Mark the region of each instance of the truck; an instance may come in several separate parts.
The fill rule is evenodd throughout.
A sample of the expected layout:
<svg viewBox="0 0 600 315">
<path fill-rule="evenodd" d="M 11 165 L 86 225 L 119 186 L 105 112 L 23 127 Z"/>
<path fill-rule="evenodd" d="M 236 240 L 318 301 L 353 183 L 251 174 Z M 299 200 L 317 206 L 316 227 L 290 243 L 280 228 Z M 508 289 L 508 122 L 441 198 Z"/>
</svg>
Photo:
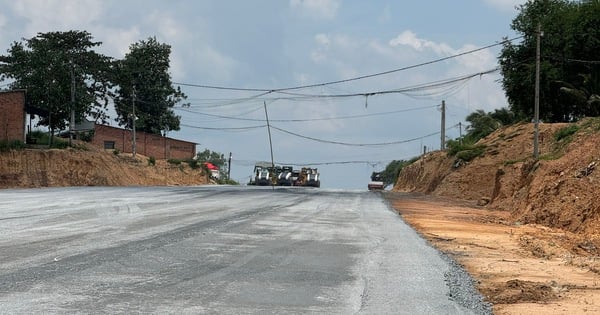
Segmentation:
<svg viewBox="0 0 600 315">
<path fill-rule="evenodd" d="M 383 190 L 384 188 L 383 176 L 382 176 L 381 172 L 373 172 L 371 175 L 371 180 L 368 184 L 368 190 L 371 191 Z"/>
</svg>

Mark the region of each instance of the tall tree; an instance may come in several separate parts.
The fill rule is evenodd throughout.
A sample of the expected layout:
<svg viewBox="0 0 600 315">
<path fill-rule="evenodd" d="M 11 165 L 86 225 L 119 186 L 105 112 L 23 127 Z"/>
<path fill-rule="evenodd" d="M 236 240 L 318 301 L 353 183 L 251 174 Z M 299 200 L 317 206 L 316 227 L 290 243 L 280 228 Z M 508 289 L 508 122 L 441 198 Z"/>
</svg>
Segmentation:
<svg viewBox="0 0 600 315">
<path fill-rule="evenodd" d="M 598 52 L 600 48 L 600 0 L 571 1 L 563 0 L 530 0 L 519 7 L 519 13 L 510 26 L 524 37 L 521 43 L 506 43 L 500 55 L 500 62 L 503 78 L 502 82 L 512 111 L 520 117 L 533 117 L 534 103 L 535 63 L 538 24 L 542 28 L 541 47 L 540 119 L 551 122 L 572 121 L 584 116 L 600 115 L 600 66 L 598 62 Z"/>
<path fill-rule="evenodd" d="M 173 87 L 169 70 L 171 48 L 168 44 L 159 43 L 154 37 L 131 44 L 130 50 L 122 60 L 117 61 L 118 74 L 117 79 L 118 86 L 117 91 L 118 96 L 115 100 L 115 108 L 118 116 L 116 120 L 120 125 L 132 128 L 132 117 L 135 105 L 136 129 L 153 134 L 158 134 L 172 130 L 179 130 L 180 117 L 173 112 L 172 107 L 187 97 L 179 87 Z"/>
<path fill-rule="evenodd" d="M 0 79 L 14 79 L 9 88 L 26 90 L 30 113 L 40 115 L 39 125 L 48 126 L 51 131 L 65 129 L 70 119 L 71 110 L 75 112 L 76 122 L 80 121 L 85 117 L 91 117 L 96 120 L 105 121 L 108 117 L 106 113 L 107 105 L 111 95 L 110 91 L 111 59 L 94 51 L 93 48 L 99 46 L 101 42 L 94 42 L 91 34 L 85 31 L 73 31 L 40 33 L 31 39 L 23 39 L 23 42 L 14 42 L 8 50 L 8 54 L 0 57 Z M 75 102 L 72 102 L 72 91 L 75 96 Z"/>
<path fill-rule="evenodd" d="M 497 129 L 503 125 L 500 121 L 493 117 L 493 113 L 487 113 L 482 110 L 478 110 L 466 116 L 465 120 L 471 124 L 466 128 L 467 132 L 465 139 L 468 143 L 475 143 L 480 139 L 490 134 Z"/>
</svg>

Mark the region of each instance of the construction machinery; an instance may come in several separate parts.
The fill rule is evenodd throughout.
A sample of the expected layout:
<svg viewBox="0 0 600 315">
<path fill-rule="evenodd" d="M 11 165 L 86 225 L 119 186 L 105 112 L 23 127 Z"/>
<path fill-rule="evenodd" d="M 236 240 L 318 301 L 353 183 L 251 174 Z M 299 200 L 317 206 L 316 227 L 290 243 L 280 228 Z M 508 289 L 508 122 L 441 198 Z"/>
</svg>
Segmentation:
<svg viewBox="0 0 600 315">
<path fill-rule="evenodd" d="M 254 178 L 254 181 L 251 180 L 250 185 L 254 185 L 263 186 L 272 185 L 272 173 L 273 167 L 272 163 L 268 162 L 257 162 L 255 165 L 253 174 Z"/>
<path fill-rule="evenodd" d="M 304 167 L 300 170 L 294 170 L 292 166 L 276 166 L 269 162 L 257 162 L 254 168 L 253 175 L 247 185 L 269 186 L 267 185 L 291 186 L 320 187 L 320 175 L 317 168 Z"/>
<path fill-rule="evenodd" d="M 373 172 L 371 176 L 371 180 L 368 184 L 368 190 L 370 191 L 383 190 L 384 188 L 383 175 L 379 172 Z"/>
<path fill-rule="evenodd" d="M 305 175 L 305 180 L 303 186 L 316 187 L 320 187 L 320 181 L 319 177 L 320 175 L 318 172 L 317 168 L 303 168 L 300 174 L 304 173 Z"/>
<path fill-rule="evenodd" d="M 292 186 L 293 184 L 293 167 L 291 166 L 282 166 L 278 175 L 277 176 L 277 185 L 282 186 Z"/>
</svg>

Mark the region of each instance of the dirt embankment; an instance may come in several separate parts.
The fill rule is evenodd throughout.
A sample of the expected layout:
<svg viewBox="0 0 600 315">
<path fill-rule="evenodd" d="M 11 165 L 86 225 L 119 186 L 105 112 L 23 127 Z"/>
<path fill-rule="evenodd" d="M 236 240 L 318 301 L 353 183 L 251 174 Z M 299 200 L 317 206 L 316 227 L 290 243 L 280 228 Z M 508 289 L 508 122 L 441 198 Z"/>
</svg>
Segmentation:
<svg viewBox="0 0 600 315">
<path fill-rule="evenodd" d="M 600 119 L 585 119 L 575 125 L 565 124 L 540 124 L 540 160 L 536 161 L 532 158 L 533 150 L 533 124 L 520 124 L 503 128 L 480 140 L 478 144 L 485 146 L 485 154 L 465 163 L 440 151 L 429 153 L 402 171 L 393 191 L 426 193 L 433 195 L 473 201 L 489 209 L 509 211 L 514 222 L 539 224 L 576 233 L 598 233 L 600 226 L 600 188 Z M 574 128 L 575 133 L 556 139 L 557 133 L 566 135 L 565 128 Z"/>
<path fill-rule="evenodd" d="M 123 154 L 116 155 L 111 152 L 99 149 L 89 145 L 80 144 L 77 149 L 30 149 L 6 152 L 0 152 L 0 188 L 25 188 L 71 186 L 132 186 L 163 185 L 194 185 L 207 184 L 208 180 L 201 168 L 192 169 L 186 164 L 174 165 L 162 160 L 157 160 L 155 165 L 149 165 L 147 158 L 137 154 L 135 160 L 131 155 Z"/>
</svg>

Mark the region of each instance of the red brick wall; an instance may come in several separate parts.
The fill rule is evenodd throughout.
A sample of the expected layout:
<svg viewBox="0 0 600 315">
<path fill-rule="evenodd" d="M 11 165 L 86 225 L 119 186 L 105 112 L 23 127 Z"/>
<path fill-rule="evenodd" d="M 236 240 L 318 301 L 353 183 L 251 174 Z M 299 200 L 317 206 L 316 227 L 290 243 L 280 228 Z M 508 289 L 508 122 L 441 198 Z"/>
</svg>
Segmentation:
<svg viewBox="0 0 600 315">
<path fill-rule="evenodd" d="M 157 159 L 188 159 L 196 156 L 196 147 L 195 143 L 179 140 L 141 132 L 136 132 L 136 152 L 145 156 L 151 156 Z M 114 142 L 114 149 L 127 153 L 132 153 L 132 131 L 124 129 L 103 125 L 96 124 L 92 143 L 97 146 L 104 148 L 106 142 Z"/>
<path fill-rule="evenodd" d="M 24 109 L 25 101 L 25 91 L 0 91 L 0 141 L 4 140 L 6 141 L 17 140 L 25 142 L 25 113 Z"/>
</svg>

